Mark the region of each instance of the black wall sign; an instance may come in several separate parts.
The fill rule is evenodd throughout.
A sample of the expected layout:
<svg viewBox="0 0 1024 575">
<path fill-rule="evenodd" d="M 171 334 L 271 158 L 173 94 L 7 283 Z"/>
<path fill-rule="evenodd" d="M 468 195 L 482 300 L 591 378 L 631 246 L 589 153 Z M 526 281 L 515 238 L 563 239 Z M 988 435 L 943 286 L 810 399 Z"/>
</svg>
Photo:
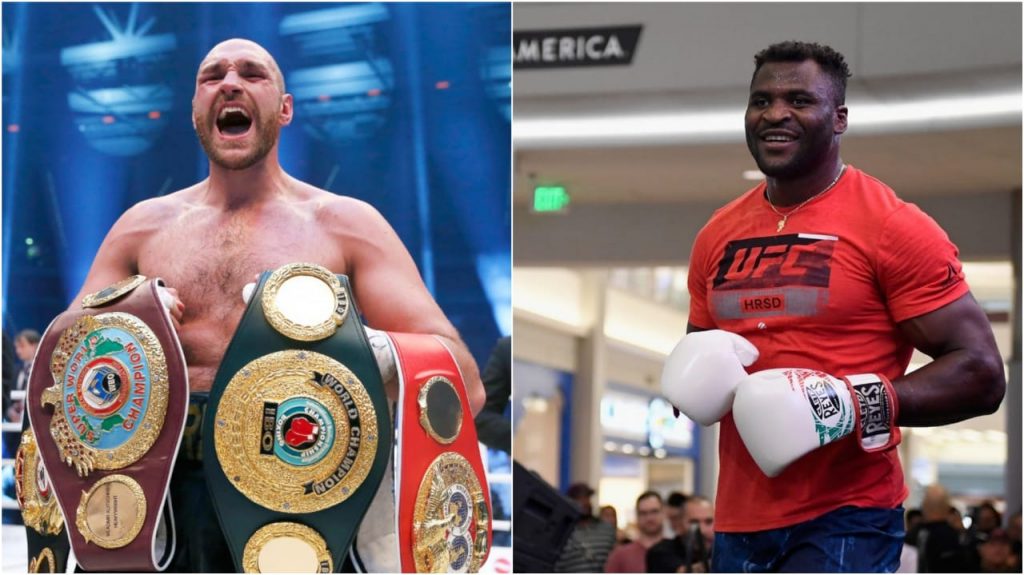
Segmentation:
<svg viewBox="0 0 1024 575">
<path fill-rule="evenodd" d="M 535 69 L 598 66 L 629 65 L 634 57 L 642 28 L 641 24 L 628 26 L 527 31 L 513 31 L 513 55 L 514 69 Z"/>
</svg>

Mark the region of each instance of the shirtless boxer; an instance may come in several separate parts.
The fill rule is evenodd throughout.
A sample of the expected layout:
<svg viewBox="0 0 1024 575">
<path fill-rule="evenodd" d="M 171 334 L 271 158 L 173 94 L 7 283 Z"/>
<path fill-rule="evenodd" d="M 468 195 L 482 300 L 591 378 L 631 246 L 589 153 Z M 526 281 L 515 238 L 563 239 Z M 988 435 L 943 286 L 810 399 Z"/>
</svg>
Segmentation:
<svg viewBox="0 0 1024 575">
<path fill-rule="evenodd" d="M 199 65 L 192 105 L 194 127 L 209 158 L 209 178 L 185 189 L 138 203 L 120 216 L 102 243 L 83 286 L 70 306 L 77 309 L 84 296 L 134 274 L 163 278 L 175 299 L 170 307 L 187 362 L 191 392 L 200 397 L 211 389 L 216 372 L 245 308 L 241 290 L 261 272 L 294 262 L 312 262 L 350 278 L 356 300 L 369 325 L 375 329 L 438 335 L 447 343 L 461 369 L 473 414 L 483 406 L 484 393 L 475 361 L 424 285 L 413 260 L 398 236 L 377 210 L 362 201 L 336 195 L 297 180 L 283 171 L 278 158 L 279 130 L 293 119 L 293 97 L 285 92 L 284 79 L 273 57 L 257 43 L 233 38 L 215 46 Z M 205 493 L 198 468 L 193 475 L 176 471 L 173 492 L 176 518 L 190 524 L 179 528 L 179 550 L 171 571 L 234 571 Z M 397 381 L 384 384 L 390 401 L 397 400 Z M 200 487 L 182 490 L 185 481 L 193 481 Z"/>
</svg>

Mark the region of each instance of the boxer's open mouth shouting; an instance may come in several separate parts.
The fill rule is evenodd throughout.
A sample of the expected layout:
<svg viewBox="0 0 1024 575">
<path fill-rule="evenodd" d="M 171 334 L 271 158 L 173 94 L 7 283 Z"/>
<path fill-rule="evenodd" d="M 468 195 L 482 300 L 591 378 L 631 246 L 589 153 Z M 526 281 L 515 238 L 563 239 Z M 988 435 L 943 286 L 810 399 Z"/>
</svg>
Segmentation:
<svg viewBox="0 0 1024 575">
<path fill-rule="evenodd" d="M 217 116 L 215 123 L 217 129 L 222 137 L 231 138 L 235 138 L 245 136 L 250 132 L 253 122 L 251 115 L 244 107 L 237 103 L 233 102 L 229 102 L 222 106 Z"/>
</svg>

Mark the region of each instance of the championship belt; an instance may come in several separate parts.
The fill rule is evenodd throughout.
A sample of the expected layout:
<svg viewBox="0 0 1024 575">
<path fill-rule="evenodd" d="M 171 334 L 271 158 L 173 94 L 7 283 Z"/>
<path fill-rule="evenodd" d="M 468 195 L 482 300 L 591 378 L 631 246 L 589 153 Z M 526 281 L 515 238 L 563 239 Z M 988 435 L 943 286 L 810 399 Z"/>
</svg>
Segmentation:
<svg viewBox="0 0 1024 575">
<path fill-rule="evenodd" d="M 438 573 L 449 572 L 459 573 L 477 572 L 489 554 L 491 539 L 491 511 L 488 487 L 483 467 L 474 423 L 461 373 L 451 353 L 439 339 L 431 335 L 389 332 L 398 365 L 401 394 L 399 402 L 396 465 L 398 511 L 397 518 L 402 572 Z"/>
<path fill-rule="evenodd" d="M 62 313 L 49 325 L 40 343 L 30 377 L 26 405 L 40 460 L 61 510 L 76 560 L 86 571 L 150 571 L 166 569 L 174 552 L 173 519 L 170 514 L 168 488 L 185 420 L 189 391 L 184 357 L 168 311 L 161 301 L 158 287 L 163 281 L 136 275 L 83 298 L 83 309 Z M 27 500 L 43 493 L 34 491 L 27 475 L 32 466 L 27 445 L 22 470 L 22 488 Z M 38 568 L 44 568 L 49 557 L 32 557 Z M 52 531 L 52 516 L 44 512 L 41 516 Z M 54 557 L 55 568 L 61 559 Z"/>
<path fill-rule="evenodd" d="M 393 440 L 388 405 L 377 364 L 368 342 L 346 277 L 312 264 L 292 264 L 262 274 L 215 378 L 203 426 L 203 464 L 212 498 L 236 567 L 246 572 L 330 572 L 341 569 L 348 548 L 385 472 Z"/>
<path fill-rule="evenodd" d="M 17 499 L 25 527 L 28 552 L 28 572 L 61 573 L 66 572 L 69 544 L 64 527 L 64 520 L 48 475 L 40 457 L 34 434 L 24 417 L 21 439 L 15 458 L 15 485 Z"/>
</svg>

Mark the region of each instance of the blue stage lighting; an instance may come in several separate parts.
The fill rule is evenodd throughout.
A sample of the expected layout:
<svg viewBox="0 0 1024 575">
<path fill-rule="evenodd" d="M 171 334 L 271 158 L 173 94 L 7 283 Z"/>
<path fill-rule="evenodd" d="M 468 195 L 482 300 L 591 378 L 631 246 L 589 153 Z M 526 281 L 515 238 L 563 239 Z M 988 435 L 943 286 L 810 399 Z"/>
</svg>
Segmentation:
<svg viewBox="0 0 1024 575">
<path fill-rule="evenodd" d="M 511 121 L 512 70 L 511 65 L 511 54 L 507 46 L 493 46 L 487 49 L 481 63 L 481 77 L 484 82 L 486 92 L 489 98 L 493 100 L 504 118 Z"/>
<path fill-rule="evenodd" d="M 145 36 L 157 20 L 151 18 L 137 28 L 138 4 L 132 4 L 124 27 L 119 24 L 113 11 L 94 6 L 94 12 L 112 39 L 108 41 L 68 47 L 61 51 L 61 63 L 68 69 L 76 88 L 68 94 L 68 104 L 77 127 L 92 147 L 104 153 L 117 156 L 133 156 L 146 151 L 163 131 L 167 123 L 166 113 L 173 108 L 173 90 L 165 80 L 170 59 L 177 47 L 176 37 L 172 34 Z"/>
<path fill-rule="evenodd" d="M 294 98 L 296 115 L 305 132 L 321 141 L 340 143 L 362 140 L 376 135 L 384 124 L 392 101 L 394 74 L 390 60 L 380 54 L 384 42 L 381 38 L 380 25 L 389 19 L 388 9 L 382 4 L 362 4 L 292 14 L 282 19 L 279 29 L 280 34 L 294 43 L 298 62 L 317 62 L 314 66 L 300 67 L 287 75 L 286 82 Z"/>
</svg>

